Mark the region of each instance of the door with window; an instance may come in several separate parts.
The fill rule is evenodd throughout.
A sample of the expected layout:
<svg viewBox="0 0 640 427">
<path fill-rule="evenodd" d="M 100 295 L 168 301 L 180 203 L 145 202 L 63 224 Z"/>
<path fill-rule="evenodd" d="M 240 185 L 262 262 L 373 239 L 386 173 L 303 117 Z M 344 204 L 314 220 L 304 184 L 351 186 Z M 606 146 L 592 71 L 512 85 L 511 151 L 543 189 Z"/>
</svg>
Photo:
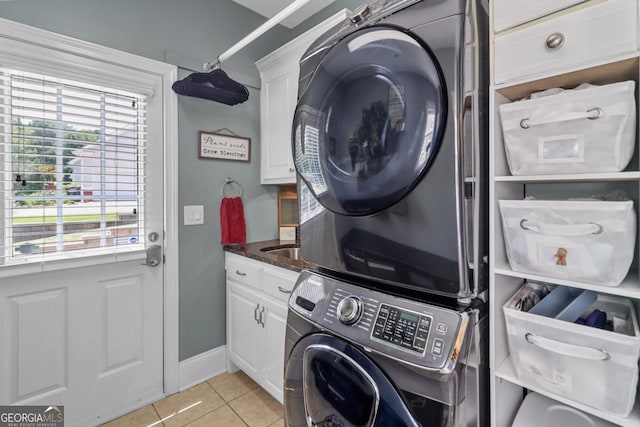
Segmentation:
<svg viewBox="0 0 640 427">
<path fill-rule="evenodd" d="M 163 396 L 163 254 L 164 202 L 163 171 L 164 123 L 162 77 L 134 69 L 128 65 L 116 65 L 12 40 L 1 41 L 0 58 L 0 404 L 65 405 L 66 426 L 91 426 Z"/>
</svg>

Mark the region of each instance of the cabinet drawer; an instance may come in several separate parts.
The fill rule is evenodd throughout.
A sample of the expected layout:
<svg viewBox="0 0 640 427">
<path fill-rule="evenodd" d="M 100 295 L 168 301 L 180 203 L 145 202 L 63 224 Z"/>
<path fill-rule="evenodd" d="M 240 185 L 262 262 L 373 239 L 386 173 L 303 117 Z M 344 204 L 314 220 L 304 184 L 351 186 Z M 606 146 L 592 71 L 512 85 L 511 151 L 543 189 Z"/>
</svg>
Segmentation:
<svg viewBox="0 0 640 427">
<path fill-rule="evenodd" d="M 265 268 L 263 272 L 263 291 L 264 293 L 282 301 L 287 301 L 294 286 L 299 273 L 296 272 L 278 268 Z"/>
<path fill-rule="evenodd" d="M 637 51 L 638 45 L 637 29 L 638 25 L 638 4 L 636 0 L 609 0 L 538 24 L 515 32 L 495 37 L 495 83 L 498 84 L 541 74 L 561 72 L 575 67 L 605 60 Z M 556 41 L 563 40 L 556 48 L 547 47 L 552 41 L 552 35 L 557 35 Z"/>
<path fill-rule="evenodd" d="M 494 31 L 498 32 L 525 23 L 550 14 L 566 8 L 587 1 L 585 0 L 541 0 L 537 1 L 523 0 L 494 0 Z"/>
<path fill-rule="evenodd" d="M 256 289 L 261 289 L 261 282 L 260 278 L 261 268 L 257 262 L 252 262 L 237 256 L 237 257 L 232 254 L 227 254 L 226 257 L 225 266 L 227 279 L 233 280 L 247 285 Z"/>
</svg>

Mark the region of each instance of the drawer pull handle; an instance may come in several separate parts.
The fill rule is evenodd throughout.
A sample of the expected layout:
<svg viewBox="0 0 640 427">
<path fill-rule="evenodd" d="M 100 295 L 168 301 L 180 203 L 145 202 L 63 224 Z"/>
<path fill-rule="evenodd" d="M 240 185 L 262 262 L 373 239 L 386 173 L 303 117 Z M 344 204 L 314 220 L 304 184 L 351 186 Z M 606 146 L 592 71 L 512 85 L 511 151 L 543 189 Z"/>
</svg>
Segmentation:
<svg viewBox="0 0 640 427">
<path fill-rule="evenodd" d="M 531 344 L 548 351 L 567 356 L 572 357 L 590 360 L 594 360 L 607 361 L 611 359 L 610 355 L 607 351 L 600 349 L 572 344 L 567 343 L 540 336 L 537 336 L 531 333 L 526 333 L 525 336 L 526 341 Z"/>
<path fill-rule="evenodd" d="M 559 33 L 554 33 L 548 36 L 546 40 L 546 47 L 549 49 L 558 49 L 563 45 L 564 41 L 564 36 L 563 34 L 558 32 Z"/>
<path fill-rule="evenodd" d="M 289 294 L 293 291 L 289 290 L 288 290 L 280 286 L 278 286 L 278 290 L 283 293 L 288 294 Z"/>
<path fill-rule="evenodd" d="M 247 274 L 238 270 L 236 270 L 236 274 L 240 276 L 244 276 L 243 277 L 247 275 Z"/>
</svg>

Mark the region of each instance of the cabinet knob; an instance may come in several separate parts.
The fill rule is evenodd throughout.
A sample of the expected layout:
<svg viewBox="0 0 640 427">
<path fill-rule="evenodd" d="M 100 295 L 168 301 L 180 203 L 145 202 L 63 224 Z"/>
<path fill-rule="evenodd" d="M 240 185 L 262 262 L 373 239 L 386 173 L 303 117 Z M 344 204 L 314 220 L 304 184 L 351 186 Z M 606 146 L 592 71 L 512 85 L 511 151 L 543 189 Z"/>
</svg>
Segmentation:
<svg viewBox="0 0 640 427">
<path fill-rule="evenodd" d="M 564 34 L 563 34 L 559 32 L 558 33 L 554 33 L 548 36 L 545 43 L 547 48 L 550 49 L 558 49 L 563 45 L 564 41 Z"/>
<path fill-rule="evenodd" d="M 289 173 L 294 173 L 295 169 L 294 171 L 294 168 L 289 168 Z"/>
</svg>

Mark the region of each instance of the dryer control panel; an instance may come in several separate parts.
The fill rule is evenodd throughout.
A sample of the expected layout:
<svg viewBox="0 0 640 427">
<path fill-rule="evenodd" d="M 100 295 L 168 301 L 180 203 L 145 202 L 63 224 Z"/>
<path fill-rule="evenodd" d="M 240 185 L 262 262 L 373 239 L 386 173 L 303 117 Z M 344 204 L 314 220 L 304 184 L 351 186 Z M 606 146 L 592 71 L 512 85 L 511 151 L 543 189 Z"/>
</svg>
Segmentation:
<svg viewBox="0 0 640 427">
<path fill-rule="evenodd" d="M 347 339 L 365 348 L 424 367 L 448 373 L 454 369 L 469 328 L 470 316 L 466 311 L 445 308 L 394 296 L 340 281 L 320 274 L 303 270 L 289 300 L 290 309 L 308 319 L 323 329 Z"/>
</svg>

